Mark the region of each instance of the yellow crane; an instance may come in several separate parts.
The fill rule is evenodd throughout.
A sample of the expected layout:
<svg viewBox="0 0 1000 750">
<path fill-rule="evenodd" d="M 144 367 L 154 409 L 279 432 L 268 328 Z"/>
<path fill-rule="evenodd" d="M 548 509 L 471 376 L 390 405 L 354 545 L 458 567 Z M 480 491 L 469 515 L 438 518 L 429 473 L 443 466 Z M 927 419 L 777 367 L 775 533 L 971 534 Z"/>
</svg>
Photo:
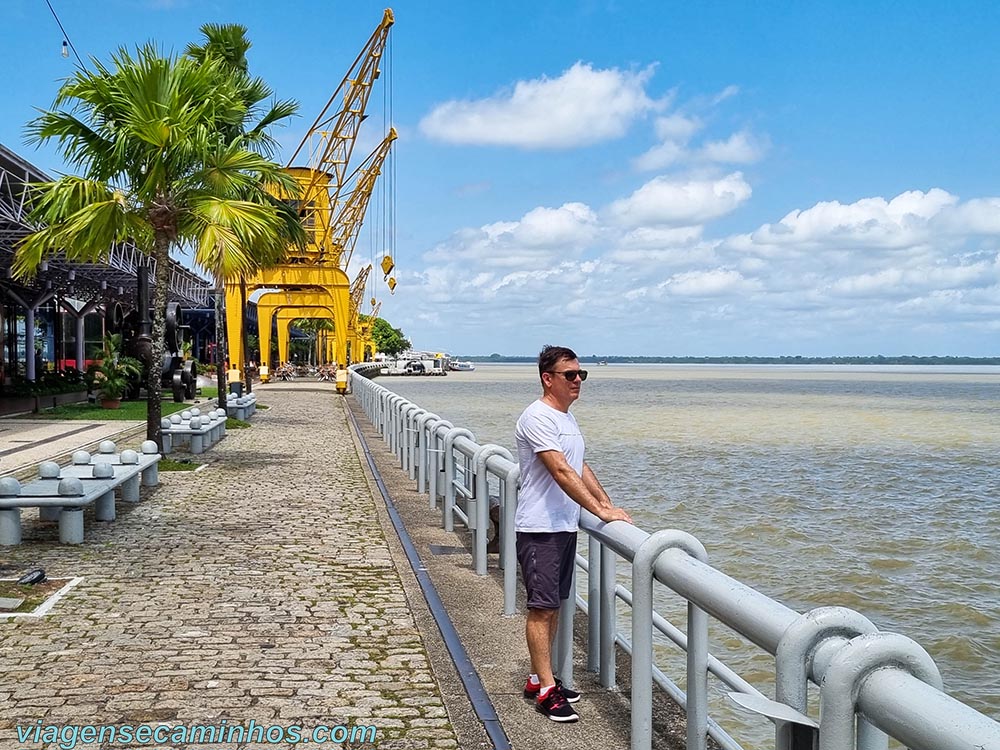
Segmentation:
<svg viewBox="0 0 1000 750">
<path fill-rule="evenodd" d="M 380 22 L 289 160 L 287 167 L 291 168 L 304 149 L 309 146 L 309 161 L 312 171 L 310 178 L 304 182 L 304 194 L 317 195 L 321 182 L 329 195 L 329 211 L 336 213 L 351 157 L 362 122 L 366 119 L 365 110 L 375 82 L 381 75 L 380 65 L 387 43 L 389 30 L 394 23 L 394 16 L 391 9 L 386 9 Z M 344 102 L 332 116 L 327 113 L 342 94 Z M 302 211 L 303 217 L 313 208 L 326 208 L 321 206 L 313 207 L 306 205 Z"/>
<path fill-rule="evenodd" d="M 357 328 L 351 311 L 352 289 L 346 273 L 375 185 L 397 135 L 393 127 L 374 151 L 354 170 L 348 174 L 348 167 L 374 82 L 381 76 L 380 65 L 386 46 L 389 29 L 394 22 L 392 11 L 387 9 L 377 27 L 290 160 L 290 166 L 311 143 L 309 167 L 285 167 L 303 188 L 297 206 L 310 239 L 305 251 L 290 251 L 283 264 L 260 272 L 245 280 L 247 294 L 263 289 L 276 289 L 285 293 L 288 305 L 315 303 L 318 298 L 332 312 L 335 330 L 337 364 L 344 367 L 351 358 L 361 358 L 363 343 L 352 341 L 349 348 L 349 330 Z M 244 358 L 242 347 L 241 316 L 229 315 L 227 321 L 230 361 L 242 365 Z M 232 283 L 226 287 L 226 302 L 230 310 L 241 309 L 239 283 Z M 262 329 L 272 326 L 272 317 L 259 316 L 260 342 L 271 339 Z M 262 347 L 261 378 L 267 380 L 269 352 Z M 335 114 L 328 116 L 331 106 L 342 97 L 342 104 Z M 239 370 L 231 371 L 231 379 L 239 379 Z"/>
</svg>

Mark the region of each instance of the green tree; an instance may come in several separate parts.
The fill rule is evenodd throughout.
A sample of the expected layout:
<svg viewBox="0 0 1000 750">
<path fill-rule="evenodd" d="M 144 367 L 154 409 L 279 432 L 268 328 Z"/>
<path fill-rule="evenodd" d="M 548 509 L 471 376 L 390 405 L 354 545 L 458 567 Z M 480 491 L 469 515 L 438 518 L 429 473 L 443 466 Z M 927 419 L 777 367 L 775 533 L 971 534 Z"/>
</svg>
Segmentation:
<svg viewBox="0 0 1000 750">
<path fill-rule="evenodd" d="M 186 57 L 201 64 L 211 62 L 221 65 L 231 78 L 244 111 L 243 117 L 220 121 L 218 136 L 225 142 L 240 143 L 248 149 L 269 157 L 273 155 L 276 145 L 268 128 L 291 117 L 297 112 L 298 104 L 290 100 L 276 102 L 265 108 L 263 104 L 274 93 L 261 78 L 251 77 L 246 53 L 252 45 L 245 26 L 237 24 L 207 24 L 201 26 L 202 44 L 189 44 L 185 52 Z M 225 285 L 239 280 L 241 293 L 240 315 L 241 319 L 243 362 L 230 364 L 246 371 L 249 348 L 247 337 L 245 271 L 232 272 L 218 247 L 208 247 L 196 260 L 212 275 L 216 283 L 215 307 L 218 399 L 220 408 L 225 406 L 227 374 L 223 365 L 228 356 L 225 319 Z M 276 265 L 283 259 L 288 245 L 304 246 L 305 233 L 296 211 L 288 204 L 259 189 L 242 196 L 250 200 L 269 202 L 282 219 L 279 241 L 246 248 L 258 268 Z M 247 389 L 251 382 L 247 374 Z"/>
<path fill-rule="evenodd" d="M 394 357 L 404 351 L 411 348 L 411 343 L 404 336 L 402 330 L 393 327 L 384 318 L 376 318 L 372 327 L 372 336 L 377 350 L 389 356 Z"/>
<path fill-rule="evenodd" d="M 12 268 L 17 277 L 31 276 L 48 254 L 61 252 L 72 262 L 94 262 L 105 256 L 112 245 L 130 240 L 156 262 L 152 290 L 153 323 L 148 384 L 147 435 L 160 445 L 161 377 L 170 252 L 183 246 L 194 247 L 197 262 L 223 278 L 255 271 L 259 263 L 254 253 L 284 251 L 288 216 L 277 210 L 264 191 L 279 188 L 295 193 L 297 185 L 291 177 L 240 138 L 226 138 L 226 134 L 239 129 L 250 115 L 238 77 L 219 59 L 210 55 L 203 60 L 163 55 L 150 43 L 131 52 L 120 48 L 109 64 L 93 61 L 94 70 L 80 69 L 60 86 L 53 106 L 28 125 L 28 139 L 39 144 L 55 140 L 68 164 L 82 173 L 39 185 L 32 196 L 32 218 L 41 228 L 18 245 Z"/>
<path fill-rule="evenodd" d="M 319 344 L 321 337 L 321 332 L 329 333 L 335 330 L 334 322 L 330 319 L 316 318 L 298 318 L 293 321 L 292 326 L 310 335 L 308 359 L 311 364 L 320 364 L 322 359 Z"/>
</svg>

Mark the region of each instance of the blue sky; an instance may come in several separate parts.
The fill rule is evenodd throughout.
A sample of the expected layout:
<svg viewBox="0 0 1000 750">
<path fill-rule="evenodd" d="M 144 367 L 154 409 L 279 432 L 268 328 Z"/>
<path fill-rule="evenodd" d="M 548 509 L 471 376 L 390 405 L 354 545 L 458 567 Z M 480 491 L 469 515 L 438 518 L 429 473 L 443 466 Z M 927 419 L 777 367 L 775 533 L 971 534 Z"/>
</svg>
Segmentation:
<svg viewBox="0 0 1000 750">
<path fill-rule="evenodd" d="M 563 343 L 585 353 L 688 355 L 810 355 L 941 354 L 995 356 L 1000 348 L 1000 140 L 996 40 L 1000 31 L 1000 4 L 989 2 L 624 2 L 467 2 L 402 0 L 394 4 L 390 72 L 379 81 L 355 158 L 375 147 L 390 116 L 400 133 L 392 161 L 397 291 L 390 296 L 378 277 L 382 314 L 421 347 L 461 354 L 533 354 L 545 343 Z M 288 157 L 381 17 L 384 3 L 106 0 L 98 14 L 93 3 L 51 0 L 79 54 L 106 59 L 113 48 L 154 39 L 168 49 L 182 50 L 205 22 L 239 22 L 250 28 L 252 67 L 283 97 L 300 101 L 302 117 L 277 134 Z M 46 107 L 75 60 L 60 57 L 61 34 L 43 0 L 7 0 L 0 5 L 0 42 L 6 71 L 0 141 L 52 173 L 61 170 L 59 155 L 23 145 L 23 126 L 37 107 Z M 375 201 L 351 269 L 382 253 L 381 197 Z"/>
</svg>

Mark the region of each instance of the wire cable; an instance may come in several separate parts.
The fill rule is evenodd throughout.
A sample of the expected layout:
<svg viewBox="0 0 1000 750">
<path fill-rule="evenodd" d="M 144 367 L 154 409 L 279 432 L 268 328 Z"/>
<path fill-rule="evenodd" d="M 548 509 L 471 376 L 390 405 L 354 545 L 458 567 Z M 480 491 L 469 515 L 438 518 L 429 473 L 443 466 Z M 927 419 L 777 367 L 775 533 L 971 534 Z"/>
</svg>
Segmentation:
<svg viewBox="0 0 1000 750">
<path fill-rule="evenodd" d="M 86 67 L 68 34 L 63 26 L 50 1 L 51 0 L 44 0 L 63 35 L 64 39 L 72 50 L 82 69 Z"/>
</svg>

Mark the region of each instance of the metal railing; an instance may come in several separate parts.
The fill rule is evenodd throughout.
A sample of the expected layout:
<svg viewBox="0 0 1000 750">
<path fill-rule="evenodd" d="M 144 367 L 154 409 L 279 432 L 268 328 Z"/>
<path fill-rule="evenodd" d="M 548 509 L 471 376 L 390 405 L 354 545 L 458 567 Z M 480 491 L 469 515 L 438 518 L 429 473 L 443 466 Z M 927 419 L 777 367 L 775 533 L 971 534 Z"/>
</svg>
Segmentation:
<svg viewBox="0 0 1000 750">
<path fill-rule="evenodd" d="M 650 534 L 626 522 L 604 523 L 583 509 L 580 526 L 589 537 L 588 557 L 577 556 L 577 566 L 587 573 L 587 601 L 578 596 L 564 602 L 553 652 L 554 670 L 568 686 L 573 684 L 573 615 L 578 606 L 588 614 L 587 665 L 607 688 L 614 687 L 616 646 L 631 654 L 631 750 L 646 750 L 651 746 L 652 686 L 655 682 L 687 712 L 687 750 L 705 750 L 709 736 L 726 750 L 742 750 L 738 742 L 708 716 L 708 677 L 710 673 L 731 689 L 734 701 L 774 721 L 777 750 L 885 750 L 891 736 L 913 750 L 1000 750 L 1000 724 L 942 692 L 939 670 L 924 649 L 906 636 L 878 630 L 865 616 L 844 607 L 820 607 L 801 614 L 708 565 L 706 550 L 696 538 L 680 530 L 663 530 Z M 351 388 L 365 412 L 420 493 L 428 493 L 430 509 L 440 509 L 443 527 L 452 531 L 456 517 L 472 531 L 474 572 L 486 576 L 490 480 L 500 488 L 500 566 L 503 571 L 505 615 L 515 614 L 516 574 L 514 518 L 519 470 L 510 453 L 501 446 L 476 444 L 474 435 L 371 381 L 379 368 L 369 363 L 351 367 Z M 769 699 L 708 652 L 708 617 L 730 627 L 775 658 L 775 701 Z M 653 627 L 687 652 L 686 694 L 653 664 Z M 653 609 L 654 580 L 687 601 L 687 634 L 675 627 Z M 632 642 L 616 629 L 616 604 L 619 599 L 631 606 Z M 809 681 L 819 686 L 819 722 L 807 717 Z M 617 559 L 631 563 L 632 591 L 617 583 Z"/>
</svg>

